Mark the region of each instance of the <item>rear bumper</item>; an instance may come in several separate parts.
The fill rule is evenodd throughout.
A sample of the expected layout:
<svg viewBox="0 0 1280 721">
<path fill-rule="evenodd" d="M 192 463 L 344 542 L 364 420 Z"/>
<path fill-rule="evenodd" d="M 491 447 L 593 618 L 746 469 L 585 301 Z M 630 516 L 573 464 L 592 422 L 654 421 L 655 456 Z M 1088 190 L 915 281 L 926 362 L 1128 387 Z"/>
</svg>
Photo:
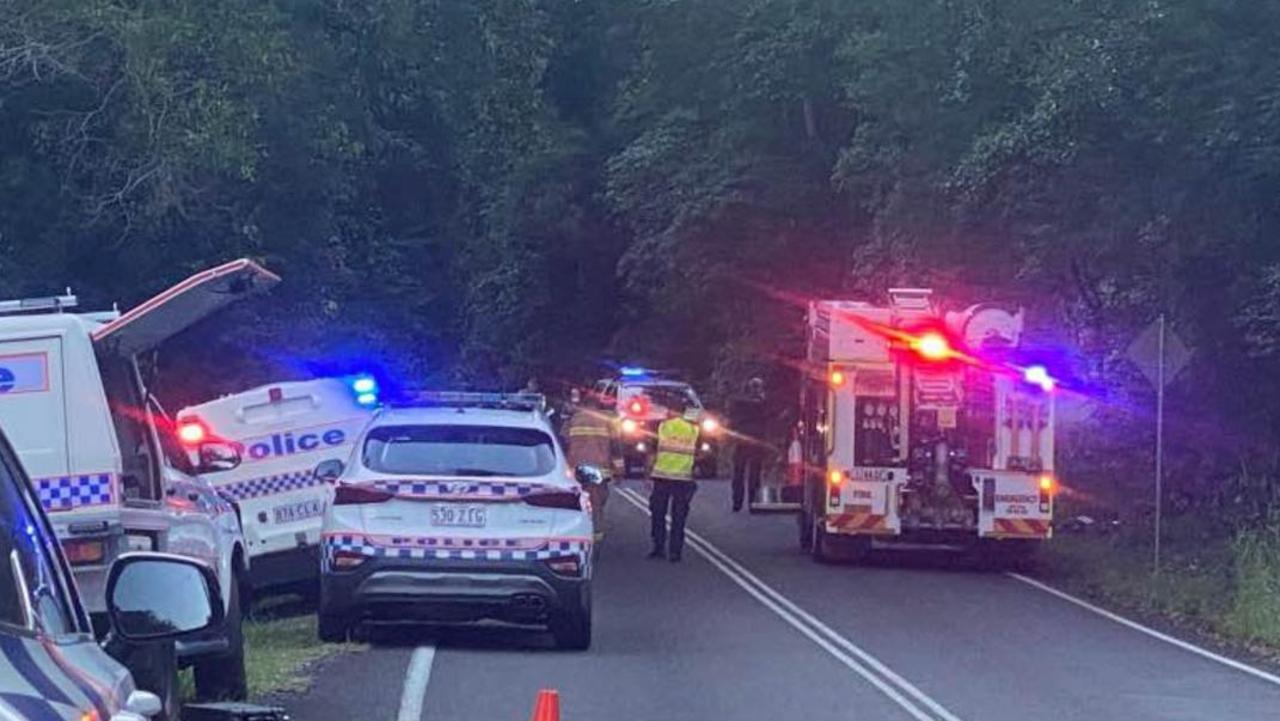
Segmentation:
<svg viewBox="0 0 1280 721">
<path fill-rule="evenodd" d="M 372 558 L 352 571 L 328 571 L 321 574 L 321 612 L 345 617 L 353 621 L 405 621 L 461 623 L 489 620 L 531 624 L 544 623 L 551 612 L 581 608 L 589 602 L 589 579 L 556 575 L 541 561 L 476 561 Z"/>
</svg>

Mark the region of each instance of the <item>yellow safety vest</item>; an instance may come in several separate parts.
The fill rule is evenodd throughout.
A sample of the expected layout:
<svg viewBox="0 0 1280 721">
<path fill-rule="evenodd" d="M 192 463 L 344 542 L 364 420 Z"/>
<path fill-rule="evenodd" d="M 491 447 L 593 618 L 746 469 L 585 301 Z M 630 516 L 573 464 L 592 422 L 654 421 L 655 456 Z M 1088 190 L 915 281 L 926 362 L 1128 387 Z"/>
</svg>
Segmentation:
<svg viewBox="0 0 1280 721">
<path fill-rule="evenodd" d="M 695 462 L 695 453 L 698 436 L 698 426 L 691 422 L 682 418 L 675 418 L 664 421 L 658 428 L 658 441 L 656 455 L 651 475 L 656 478 L 672 480 L 692 481 Z"/>
</svg>

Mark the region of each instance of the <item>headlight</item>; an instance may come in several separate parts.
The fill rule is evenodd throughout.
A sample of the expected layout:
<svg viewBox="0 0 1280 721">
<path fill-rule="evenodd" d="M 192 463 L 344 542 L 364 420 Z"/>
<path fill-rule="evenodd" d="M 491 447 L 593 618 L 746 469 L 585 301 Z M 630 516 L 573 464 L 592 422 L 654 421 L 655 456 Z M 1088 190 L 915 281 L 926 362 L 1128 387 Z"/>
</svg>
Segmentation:
<svg viewBox="0 0 1280 721">
<path fill-rule="evenodd" d="M 719 430 L 720 426 L 719 422 L 714 418 L 708 417 L 701 420 L 701 427 L 702 431 L 709 434 L 713 434 Z"/>
<path fill-rule="evenodd" d="M 633 434 L 638 431 L 639 426 L 636 420 L 630 418 L 626 418 L 621 421 L 621 429 L 624 434 Z"/>
</svg>

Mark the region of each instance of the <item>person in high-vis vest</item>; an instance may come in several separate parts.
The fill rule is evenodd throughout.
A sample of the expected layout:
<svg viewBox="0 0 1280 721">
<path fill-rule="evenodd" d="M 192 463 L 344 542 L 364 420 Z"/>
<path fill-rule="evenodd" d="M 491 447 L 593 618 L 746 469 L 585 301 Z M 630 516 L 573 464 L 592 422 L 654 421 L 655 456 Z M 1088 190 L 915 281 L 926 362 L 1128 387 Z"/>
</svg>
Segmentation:
<svg viewBox="0 0 1280 721">
<path fill-rule="evenodd" d="M 658 427 L 656 452 L 650 474 L 652 489 L 649 500 L 651 523 L 652 549 L 648 557 L 656 559 L 666 556 L 672 562 L 680 562 L 684 545 L 685 525 L 692 498 L 697 489 L 694 477 L 694 468 L 699 429 L 698 425 L 684 417 L 685 407 L 668 409 L 668 418 Z M 668 508 L 671 516 L 671 524 L 669 542 L 667 524 Z"/>
<path fill-rule="evenodd" d="M 583 402 L 578 394 L 571 405 L 572 414 L 568 421 L 567 432 L 567 456 L 571 466 L 590 465 L 599 469 L 607 481 L 612 474 L 613 434 L 611 417 L 594 404 Z M 595 542 L 603 540 L 603 511 L 609 493 L 607 483 L 588 486 L 587 490 L 591 503 Z"/>
</svg>

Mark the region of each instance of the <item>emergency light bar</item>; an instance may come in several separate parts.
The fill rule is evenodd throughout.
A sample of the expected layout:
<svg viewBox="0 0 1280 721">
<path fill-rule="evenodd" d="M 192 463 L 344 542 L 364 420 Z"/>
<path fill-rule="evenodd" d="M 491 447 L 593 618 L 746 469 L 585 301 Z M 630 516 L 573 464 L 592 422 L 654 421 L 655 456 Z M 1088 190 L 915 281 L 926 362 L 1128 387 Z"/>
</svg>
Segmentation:
<svg viewBox="0 0 1280 721">
<path fill-rule="evenodd" d="M 420 406 L 424 405 L 463 408 L 486 408 L 543 411 L 546 407 L 546 397 L 541 393 L 496 393 L 449 391 L 418 391 L 405 393 L 404 402 L 397 402 L 392 405 L 401 405 Z"/>
</svg>

